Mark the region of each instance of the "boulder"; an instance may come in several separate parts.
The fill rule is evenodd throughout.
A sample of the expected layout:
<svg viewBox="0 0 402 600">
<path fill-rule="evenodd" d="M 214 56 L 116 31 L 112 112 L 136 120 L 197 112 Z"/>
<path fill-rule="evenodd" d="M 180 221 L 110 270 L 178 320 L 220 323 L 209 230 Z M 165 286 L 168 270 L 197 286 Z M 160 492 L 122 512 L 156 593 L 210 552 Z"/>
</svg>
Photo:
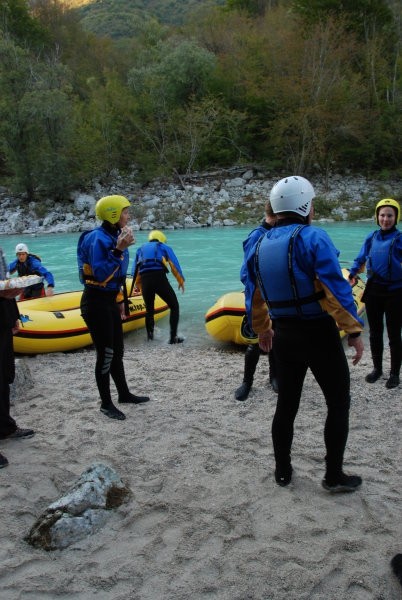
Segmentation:
<svg viewBox="0 0 402 600">
<path fill-rule="evenodd" d="M 33 546 L 49 551 L 59 549 L 64 549 L 83 538 L 96 532 L 107 522 L 111 510 L 120 506 L 130 495 L 130 490 L 121 480 L 117 473 L 110 467 L 97 462 L 86 469 L 65 495 L 49 505 L 33 525 L 25 540 Z"/>
</svg>

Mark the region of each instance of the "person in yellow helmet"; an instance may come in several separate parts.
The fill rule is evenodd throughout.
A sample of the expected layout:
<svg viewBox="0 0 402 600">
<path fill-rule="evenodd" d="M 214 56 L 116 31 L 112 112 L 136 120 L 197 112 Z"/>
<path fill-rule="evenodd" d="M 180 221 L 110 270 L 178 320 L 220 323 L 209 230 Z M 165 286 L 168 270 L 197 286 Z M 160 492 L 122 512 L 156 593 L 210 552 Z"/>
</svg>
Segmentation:
<svg viewBox="0 0 402 600">
<path fill-rule="evenodd" d="M 123 196 L 113 195 L 101 198 L 96 205 L 96 215 L 102 222 L 101 226 L 82 234 L 78 242 L 77 255 L 80 280 L 85 285 L 81 301 L 81 314 L 91 334 L 97 355 L 95 370 L 95 376 L 101 400 L 100 411 L 111 419 L 124 420 L 126 415 L 113 404 L 110 391 L 110 375 L 116 385 L 119 403 L 130 404 L 139 404 L 149 401 L 148 396 L 136 396 L 129 391 L 126 380 L 123 362 L 124 351 L 122 321 L 128 316 L 127 307 L 127 299 L 124 295 L 125 281 L 129 260 L 128 247 L 136 242 L 128 225 L 130 201 Z"/>
<path fill-rule="evenodd" d="M 172 248 L 166 244 L 167 239 L 164 233 L 158 230 L 154 230 L 149 233 L 148 241 L 140 247 L 137 251 L 133 266 L 133 283 L 141 290 L 146 308 L 146 327 L 148 340 L 153 340 L 154 334 L 154 303 L 156 293 L 170 307 L 170 344 L 182 343 L 185 339 L 177 335 L 179 316 L 179 305 L 177 297 L 167 277 L 168 267 L 177 280 L 179 289 L 184 293 L 184 276 L 178 260 Z"/>
<path fill-rule="evenodd" d="M 350 270 L 349 280 L 353 283 L 356 275 L 367 268 L 367 281 L 365 291 L 362 299 L 365 303 L 369 330 L 370 346 L 373 364 L 373 369 L 366 377 L 367 383 L 374 383 L 383 376 L 383 351 L 384 347 L 383 336 L 385 318 L 390 350 L 391 362 L 390 373 L 385 385 L 389 389 L 398 387 L 400 383 L 400 372 L 402 357 L 402 341 L 401 337 L 402 319 L 402 233 L 398 230 L 397 225 L 400 219 L 401 211 L 399 203 L 395 199 L 386 198 L 377 203 L 375 211 L 375 219 L 379 229 L 369 234 L 366 238 L 357 257 Z"/>
</svg>

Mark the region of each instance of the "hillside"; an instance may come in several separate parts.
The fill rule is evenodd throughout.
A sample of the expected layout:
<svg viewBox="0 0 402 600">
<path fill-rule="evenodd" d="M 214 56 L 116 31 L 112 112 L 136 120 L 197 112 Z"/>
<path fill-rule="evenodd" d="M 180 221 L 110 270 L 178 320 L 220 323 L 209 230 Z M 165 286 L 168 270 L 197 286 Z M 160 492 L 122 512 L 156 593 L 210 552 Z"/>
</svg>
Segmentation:
<svg viewBox="0 0 402 600">
<path fill-rule="evenodd" d="M 226 0 L 93 0 L 69 0 L 68 3 L 72 9 L 77 10 L 82 24 L 87 30 L 98 35 L 107 35 L 113 38 L 131 37 L 141 28 L 142 24 L 152 19 L 157 19 L 161 24 L 172 25 L 179 25 L 185 22 L 193 12 L 201 8 L 205 9 L 208 5 L 224 5 Z"/>
</svg>

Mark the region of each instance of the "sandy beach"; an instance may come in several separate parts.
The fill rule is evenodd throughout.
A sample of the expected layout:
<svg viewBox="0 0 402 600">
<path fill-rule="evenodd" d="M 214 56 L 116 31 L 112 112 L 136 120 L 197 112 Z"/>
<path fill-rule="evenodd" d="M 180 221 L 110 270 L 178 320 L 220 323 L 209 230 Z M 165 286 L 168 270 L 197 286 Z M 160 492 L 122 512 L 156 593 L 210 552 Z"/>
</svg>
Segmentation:
<svg viewBox="0 0 402 600">
<path fill-rule="evenodd" d="M 402 589 L 390 570 L 390 558 L 402 550 L 401 387 L 386 391 L 384 379 L 371 386 L 363 378 L 372 367 L 368 348 L 359 366 L 351 366 L 352 398 L 349 439 L 345 459 L 345 470 L 363 476 L 363 488 L 354 494 L 331 495 L 321 488 L 324 466 L 323 426 L 326 411 L 322 394 L 310 373 L 307 378 L 296 426 L 293 453 L 294 476 L 290 487 L 281 488 L 274 484 L 270 430 L 276 397 L 268 385 L 268 361 L 263 356 L 258 366 L 253 390 L 246 402 L 235 401 L 233 391 L 242 380 L 243 352 L 168 345 L 163 341 L 126 348 L 125 365 L 132 392 L 149 393 L 152 401 L 145 405 L 124 407 L 126 422 L 112 421 L 101 414 L 93 374 L 95 355 L 93 349 L 67 354 L 40 355 L 22 359 L 28 366 L 35 384 L 16 400 L 11 412 L 21 427 L 33 427 L 37 433 L 31 440 L 1 440 L 0 448 L 11 464 L 0 472 L 1 492 L 0 597 L 5 600 L 87 599 L 114 600 L 393 600 L 402 598 Z M 23 539 L 41 512 L 66 491 L 90 464 L 100 461 L 114 468 L 133 493 L 129 501 L 110 513 L 108 524 L 100 531 L 61 551 L 46 552 L 29 546 Z"/>
</svg>

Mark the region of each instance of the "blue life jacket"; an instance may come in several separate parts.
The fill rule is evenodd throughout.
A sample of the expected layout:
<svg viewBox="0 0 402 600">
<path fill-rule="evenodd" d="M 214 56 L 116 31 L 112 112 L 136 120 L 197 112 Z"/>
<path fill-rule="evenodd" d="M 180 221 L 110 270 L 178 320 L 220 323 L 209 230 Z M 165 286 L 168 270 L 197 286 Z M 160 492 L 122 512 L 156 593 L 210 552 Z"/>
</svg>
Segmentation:
<svg viewBox="0 0 402 600">
<path fill-rule="evenodd" d="M 377 283 L 388 283 L 402 281 L 402 266 L 401 261 L 394 252 L 394 248 L 395 244 L 401 236 L 401 232 L 396 230 L 394 235 L 382 235 L 381 231 L 374 232 L 371 238 L 371 242 L 369 252 L 367 258 L 367 276 Z"/>
<path fill-rule="evenodd" d="M 98 227 L 93 230 L 83 232 L 78 240 L 77 249 L 77 258 L 80 282 L 87 286 L 94 287 L 108 291 L 119 291 L 124 282 L 127 271 L 129 259 L 128 249 L 116 254 L 116 245 L 119 231 L 112 230 L 111 226 L 104 222 L 102 226 Z"/>
<path fill-rule="evenodd" d="M 139 272 L 142 273 L 153 270 L 163 270 L 167 271 L 165 264 L 167 262 L 164 256 L 164 245 L 158 241 L 151 241 L 145 243 L 138 249 L 136 257 L 136 263 L 137 263 Z"/>
<path fill-rule="evenodd" d="M 259 286 L 264 299 L 268 306 L 270 315 L 273 319 L 282 317 L 315 318 L 323 316 L 325 312 L 318 301 L 326 296 L 323 291 L 315 292 L 314 282 L 316 278 L 313 268 L 306 268 L 305 264 L 302 269 L 299 262 L 295 256 L 294 249 L 295 239 L 306 226 L 299 224 L 292 224 L 282 227 L 275 227 L 261 237 L 256 249 L 255 262 Z"/>
</svg>

